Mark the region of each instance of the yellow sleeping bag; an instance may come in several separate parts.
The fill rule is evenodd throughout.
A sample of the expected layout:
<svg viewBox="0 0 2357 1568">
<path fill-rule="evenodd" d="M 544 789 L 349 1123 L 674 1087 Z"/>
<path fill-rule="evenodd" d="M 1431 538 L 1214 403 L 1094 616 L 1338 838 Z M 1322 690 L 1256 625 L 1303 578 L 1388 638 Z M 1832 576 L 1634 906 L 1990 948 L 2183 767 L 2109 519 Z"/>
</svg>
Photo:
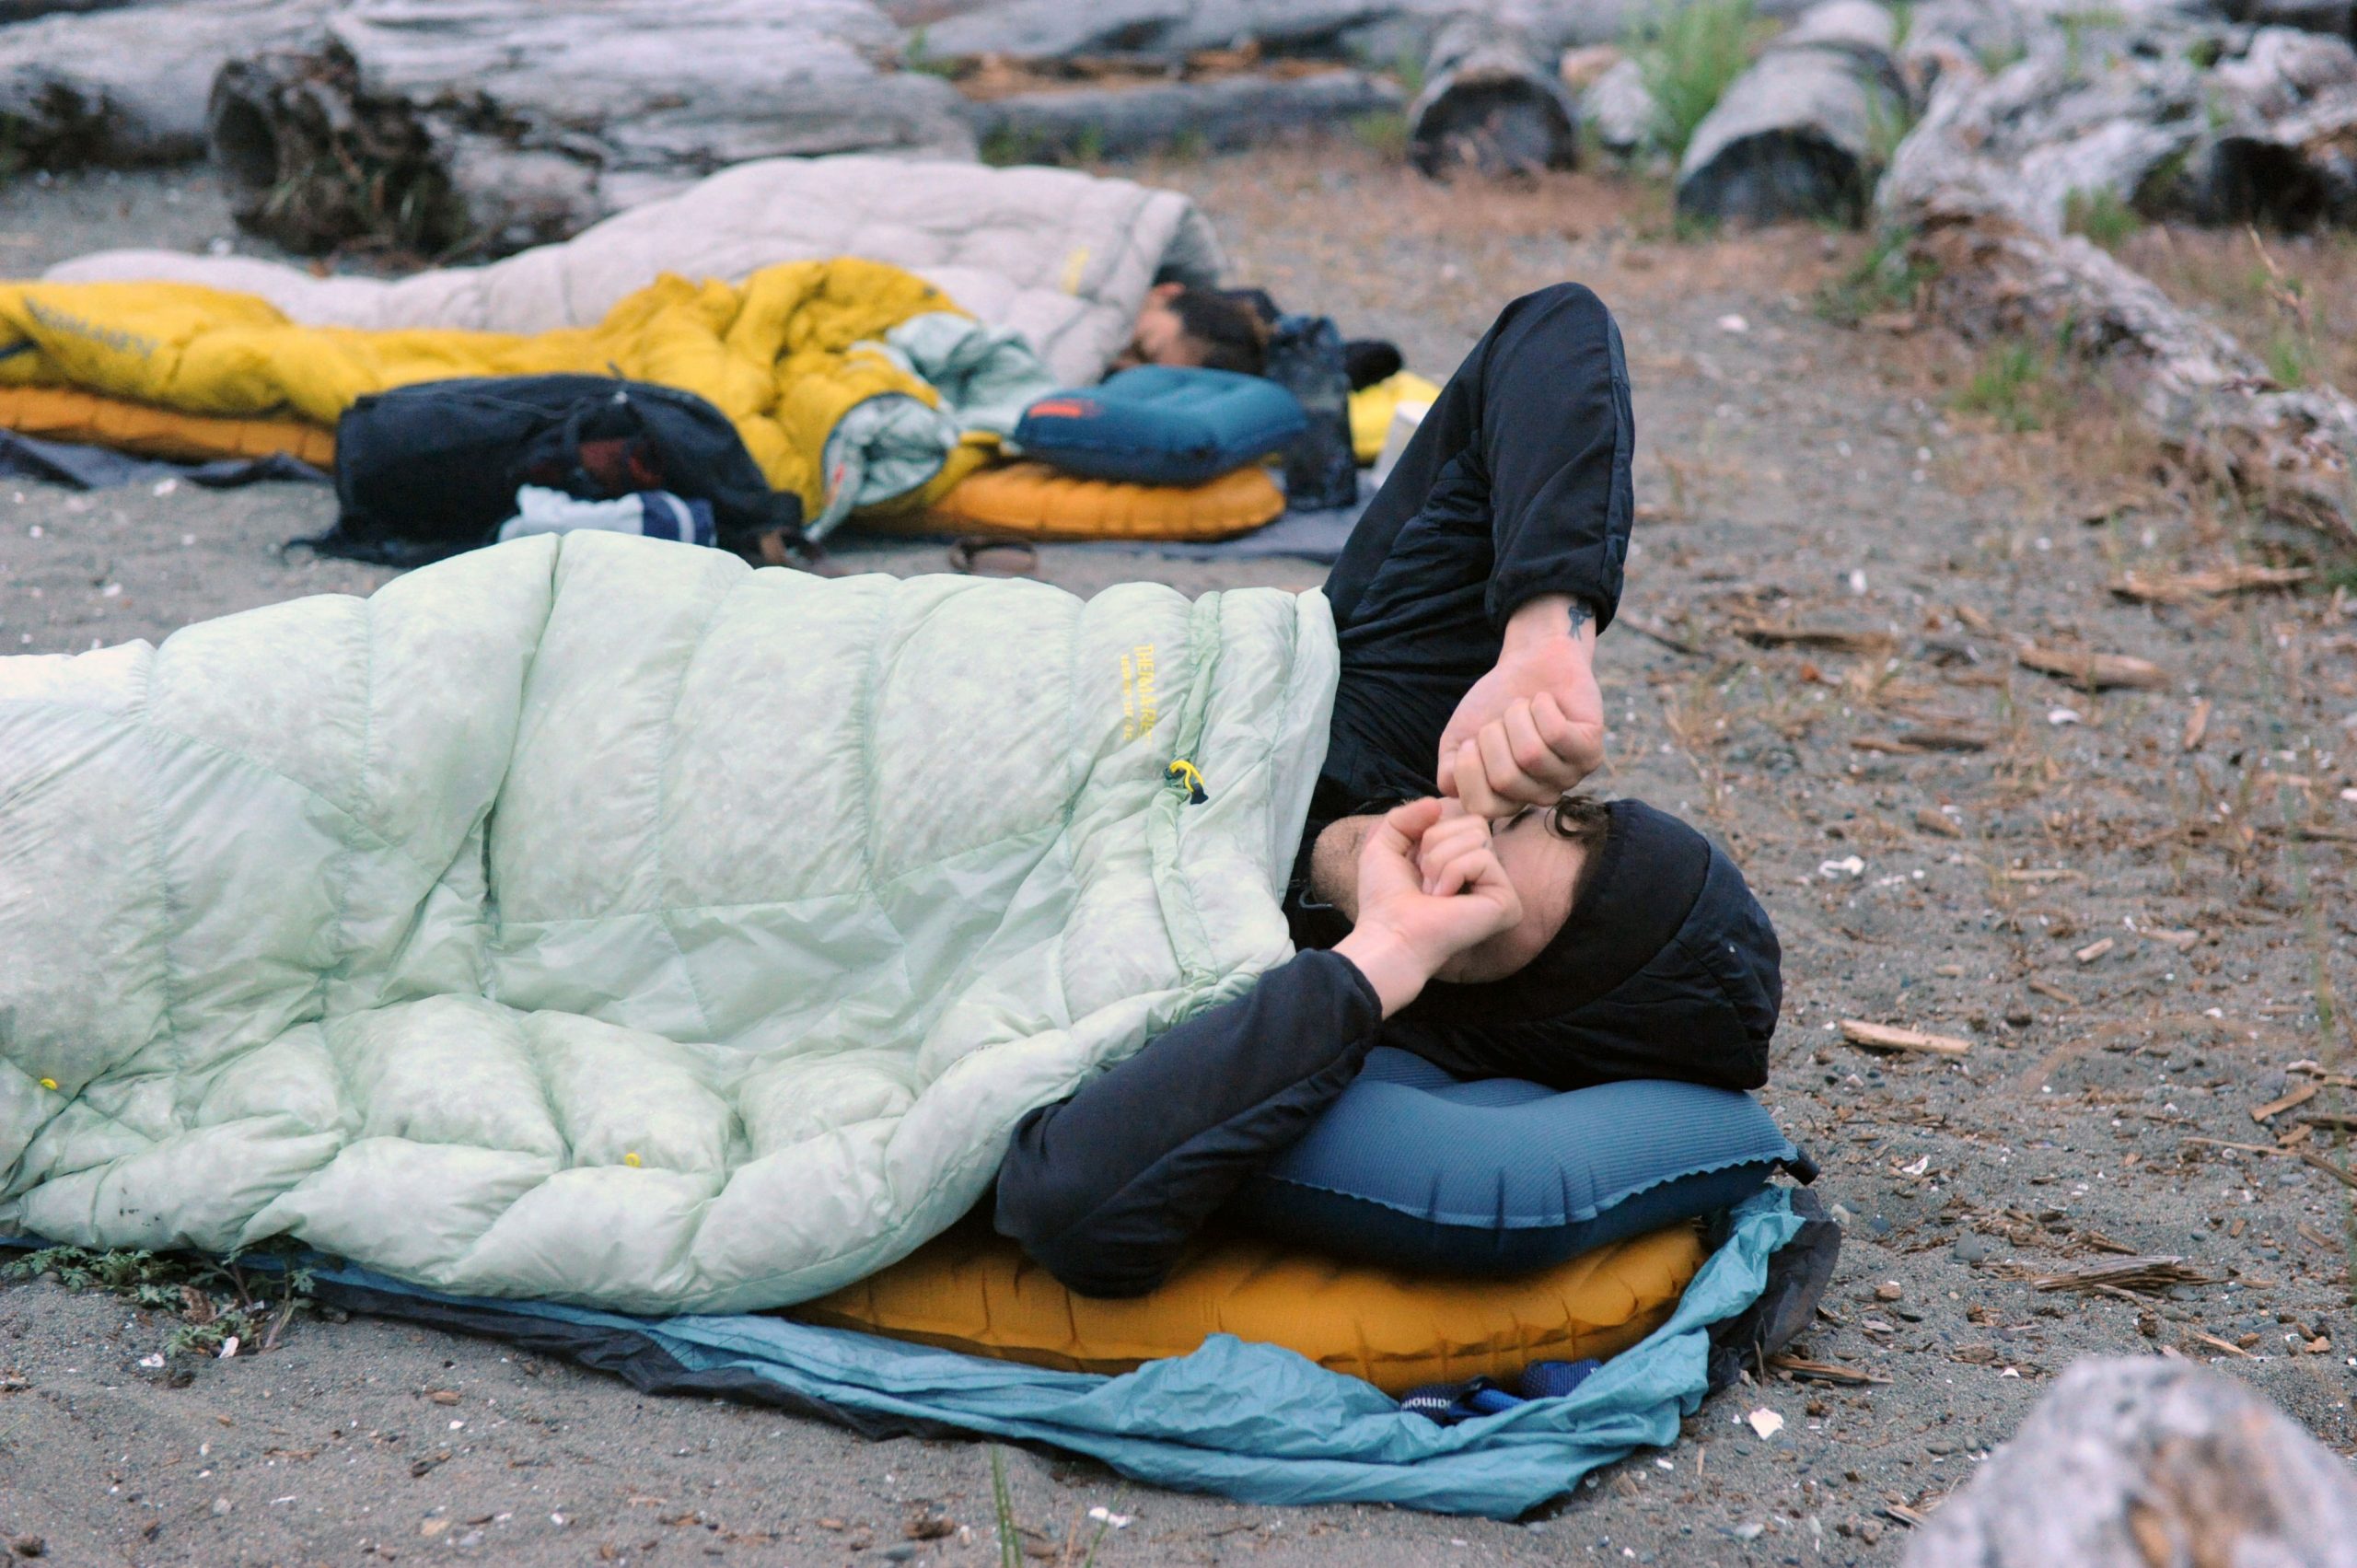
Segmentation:
<svg viewBox="0 0 2357 1568">
<path fill-rule="evenodd" d="M 853 258 L 766 267 L 737 285 L 667 275 L 620 302 L 598 325 L 523 336 L 433 329 L 371 331 L 296 325 L 259 297 L 170 283 L 0 284 L 0 389 L 71 389 L 113 403 L 197 417 L 196 436 L 221 438 L 248 452 L 254 431 L 225 431 L 217 422 L 296 424 L 328 436 L 340 413 L 360 396 L 401 385 L 449 377 L 567 372 L 613 374 L 692 391 L 728 415 L 773 487 L 796 493 L 813 517 L 825 506 L 827 439 L 850 409 L 877 394 L 901 393 L 938 409 L 939 393 L 876 346 L 892 329 L 923 314 L 966 315 L 928 283 L 898 268 Z M 970 471 L 984 454 L 974 452 L 947 462 L 921 494 L 929 502 Z M 168 422 L 145 450 L 162 452 L 176 433 Z M 203 439 L 180 447 L 179 456 L 203 450 Z M 104 439 L 107 422 L 94 416 L 90 426 Z M 122 422 L 119 409 L 87 410 Z"/>
<path fill-rule="evenodd" d="M 1277 1241 L 1238 1237 L 1213 1240 L 1196 1252 L 1154 1294 L 1132 1299 L 1093 1299 L 1074 1295 L 984 1224 L 968 1221 L 870 1278 L 791 1310 L 798 1319 L 1043 1366 L 1109 1374 L 1194 1351 L 1213 1332 L 1291 1349 L 1330 1370 L 1360 1377 L 1396 1396 L 1420 1385 L 1488 1376 L 1508 1383 L 1531 1361 L 1608 1357 L 1632 1346 L 1667 1318 L 1706 1256 L 1697 1226 L 1687 1223 L 1607 1246 L 1547 1270 L 1506 1280 L 1423 1276 L 1308 1255 Z"/>
</svg>

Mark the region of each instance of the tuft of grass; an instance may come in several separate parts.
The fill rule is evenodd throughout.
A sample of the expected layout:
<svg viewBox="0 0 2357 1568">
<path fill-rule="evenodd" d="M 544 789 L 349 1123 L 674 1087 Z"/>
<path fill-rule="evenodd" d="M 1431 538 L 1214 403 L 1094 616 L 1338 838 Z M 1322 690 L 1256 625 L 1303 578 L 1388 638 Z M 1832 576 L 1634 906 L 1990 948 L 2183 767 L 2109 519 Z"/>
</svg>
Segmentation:
<svg viewBox="0 0 2357 1568">
<path fill-rule="evenodd" d="M 1403 111 L 1375 111 L 1357 117 L 1350 122 L 1351 134 L 1359 144 L 1387 161 L 1404 161 L 1408 152 L 1411 127 Z"/>
<path fill-rule="evenodd" d="M 1024 1568 L 1024 1551 L 1006 1474 L 1004 1447 L 993 1444 L 990 1451 L 994 1514 L 1001 1568 Z"/>
<path fill-rule="evenodd" d="M 2090 34 L 2115 31 L 2126 25 L 2126 17 L 2119 10 L 2096 7 L 2082 10 L 2072 10 L 2057 13 L 2052 19 L 2061 28 L 2065 41 L 2065 68 L 2068 75 L 2077 76 L 2084 73 L 2086 65 L 2084 48 Z"/>
<path fill-rule="evenodd" d="M 1991 45 L 1979 52 L 1978 60 L 1982 71 L 1993 77 L 2026 58 L 2026 48 L 2017 41 L 2000 45 Z"/>
<path fill-rule="evenodd" d="M 2315 358 L 2312 349 L 2301 335 L 2284 327 L 2278 327 L 2266 346 L 2264 356 L 2270 376 L 2284 389 L 2299 389 L 2308 385 L 2315 372 Z"/>
<path fill-rule="evenodd" d="M 2045 357 L 2027 343 L 2015 340 L 1998 343 L 1990 349 L 1953 401 L 1959 411 L 1989 414 L 2001 428 L 2016 434 L 2041 428 L 2039 405 L 2050 368 Z"/>
<path fill-rule="evenodd" d="M 167 1354 L 215 1355 L 232 1336 L 257 1351 L 272 1347 L 292 1318 L 313 1307 L 314 1277 L 298 1260 L 303 1249 L 291 1242 L 257 1248 L 265 1266 L 249 1271 L 242 1254 L 218 1260 L 197 1254 L 158 1253 L 146 1249 L 92 1250 L 72 1246 L 43 1248 L 0 1264 L 0 1280 L 32 1280 L 52 1275 L 66 1290 L 100 1290 L 141 1308 L 166 1313 L 180 1318 L 162 1345 Z"/>
<path fill-rule="evenodd" d="M 1625 47 L 1639 64 L 1655 102 L 1661 142 L 1673 157 L 1682 157 L 1697 127 L 1753 59 L 1756 29 L 1752 0 L 1668 0 L 1636 19 Z"/>
<path fill-rule="evenodd" d="M 1818 315 L 1840 325 L 1855 326 L 1869 316 L 1913 308 L 1920 289 L 1937 275 L 1930 262 L 1914 260 L 1910 253 L 1912 234 L 1905 228 L 1892 227 L 1880 230 L 1864 255 L 1844 275 L 1818 290 L 1814 305 Z"/>
<path fill-rule="evenodd" d="M 1400 83 L 1403 91 L 1411 101 L 1421 94 L 1426 83 L 1425 61 L 1412 51 L 1401 49 L 1391 62 L 1391 72 Z"/>
<path fill-rule="evenodd" d="M 1868 97 L 1867 131 L 1868 147 L 1876 168 L 1887 168 L 1900 145 L 1914 127 L 1917 118 L 1910 105 L 1902 99 L 1875 94 Z"/>
<path fill-rule="evenodd" d="M 921 25 L 911 31 L 902 52 L 901 66 L 911 72 L 933 75 L 946 79 L 953 79 L 959 74 L 957 61 L 932 56 L 928 47 L 928 29 Z"/>
<path fill-rule="evenodd" d="M 1672 223 L 1672 238 L 1680 245 L 1706 245 L 1716 241 L 1721 236 L 1724 225 L 1721 218 L 1714 215 L 1689 211 L 1681 207 L 1674 213 Z"/>
<path fill-rule="evenodd" d="M 1036 136 L 1010 126 L 1002 125 L 993 129 L 979 141 L 978 153 L 979 160 L 991 167 L 1004 168 L 1038 161 L 1042 150 Z"/>
<path fill-rule="evenodd" d="M 2107 186 L 2092 190 L 2073 189 L 2065 195 L 2064 230 L 2083 236 L 2107 251 L 2116 251 L 2142 226 L 2141 218 L 2117 192 Z"/>
</svg>

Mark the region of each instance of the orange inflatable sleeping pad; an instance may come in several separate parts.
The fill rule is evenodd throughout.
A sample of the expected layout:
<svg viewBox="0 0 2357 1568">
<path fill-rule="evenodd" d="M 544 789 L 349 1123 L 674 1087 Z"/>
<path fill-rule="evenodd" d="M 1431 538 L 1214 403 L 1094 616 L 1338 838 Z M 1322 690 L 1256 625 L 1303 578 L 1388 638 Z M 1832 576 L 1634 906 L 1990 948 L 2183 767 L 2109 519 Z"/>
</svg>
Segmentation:
<svg viewBox="0 0 2357 1568">
<path fill-rule="evenodd" d="M 1025 538 L 1044 540 L 1126 540 L 1210 541 L 1247 533 L 1273 520 L 1285 510 L 1283 493 L 1263 468 L 1243 467 L 1198 486 L 1156 486 L 1084 478 L 1060 472 L 1041 463 L 1020 461 L 982 469 L 959 482 L 927 510 L 880 522 L 882 527 Z"/>
<path fill-rule="evenodd" d="M 98 446 L 143 456 L 185 461 L 258 458 L 283 452 L 326 470 L 333 463 L 333 431 L 293 419 L 226 418 L 187 413 L 72 389 L 43 387 L 0 387 L 0 427 L 46 439 Z"/>
<path fill-rule="evenodd" d="M 1362 1378 L 1396 1396 L 1420 1385 L 1489 1376 L 1508 1385 L 1530 1361 L 1608 1357 L 1633 1345 L 1667 1318 L 1705 1257 L 1697 1225 L 1686 1223 L 1601 1248 L 1545 1271 L 1504 1279 L 1423 1276 L 1306 1254 L 1279 1242 L 1238 1235 L 1204 1244 L 1155 1293 L 1128 1300 L 1076 1296 L 979 1220 L 965 1223 L 876 1275 L 789 1312 L 801 1320 L 1061 1369 L 1112 1374 L 1196 1350 L 1213 1332 L 1287 1347 L 1329 1369 Z"/>
</svg>

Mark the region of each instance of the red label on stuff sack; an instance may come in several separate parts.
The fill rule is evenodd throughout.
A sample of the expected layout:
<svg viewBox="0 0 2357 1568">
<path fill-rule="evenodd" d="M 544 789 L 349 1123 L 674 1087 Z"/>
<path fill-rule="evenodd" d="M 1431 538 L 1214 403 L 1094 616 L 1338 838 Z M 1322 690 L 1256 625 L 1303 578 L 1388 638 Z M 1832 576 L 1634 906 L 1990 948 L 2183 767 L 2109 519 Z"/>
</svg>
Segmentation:
<svg viewBox="0 0 2357 1568">
<path fill-rule="evenodd" d="M 1026 412 L 1029 417 L 1063 417 L 1085 418 L 1094 417 L 1101 412 L 1099 405 L 1086 400 L 1072 399 L 1048 399 L 1033 404 Z"/>
</svg>

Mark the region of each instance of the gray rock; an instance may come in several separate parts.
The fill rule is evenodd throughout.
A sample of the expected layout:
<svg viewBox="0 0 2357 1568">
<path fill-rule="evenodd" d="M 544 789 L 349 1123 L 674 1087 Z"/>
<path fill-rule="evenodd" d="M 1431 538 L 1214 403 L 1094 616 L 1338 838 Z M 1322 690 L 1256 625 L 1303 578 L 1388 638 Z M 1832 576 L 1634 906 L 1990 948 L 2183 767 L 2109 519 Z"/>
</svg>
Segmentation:
<svg viewBox="0 0 2357 1568">
<path fill-rule="evenodd" d="M 1586 90 L 1580 100 L 1581 114 L 1606 150 L 1623 157 L 1634 156 L 1647 145 L 1655 136 L 1658 108 L 1646 85 L 1641 65 L 1626 58 L 1605 71 Z"/>
<path fill-rule="evenodd" d="M 2236 1380 L 2186 1363 L 2146 1357 L 2084 1361 L 2061 1377 L 2013 1439 L 1980 1466 L 1970 1484 L 1948 1497 L 1909 1543 L 1905 1568 L 2146 1568 L 2156 1562 L 2347 1564 L 2357 1532 L 2357 1486 L 2342 1461 L 2290 1419 Z"/>
</svg>

